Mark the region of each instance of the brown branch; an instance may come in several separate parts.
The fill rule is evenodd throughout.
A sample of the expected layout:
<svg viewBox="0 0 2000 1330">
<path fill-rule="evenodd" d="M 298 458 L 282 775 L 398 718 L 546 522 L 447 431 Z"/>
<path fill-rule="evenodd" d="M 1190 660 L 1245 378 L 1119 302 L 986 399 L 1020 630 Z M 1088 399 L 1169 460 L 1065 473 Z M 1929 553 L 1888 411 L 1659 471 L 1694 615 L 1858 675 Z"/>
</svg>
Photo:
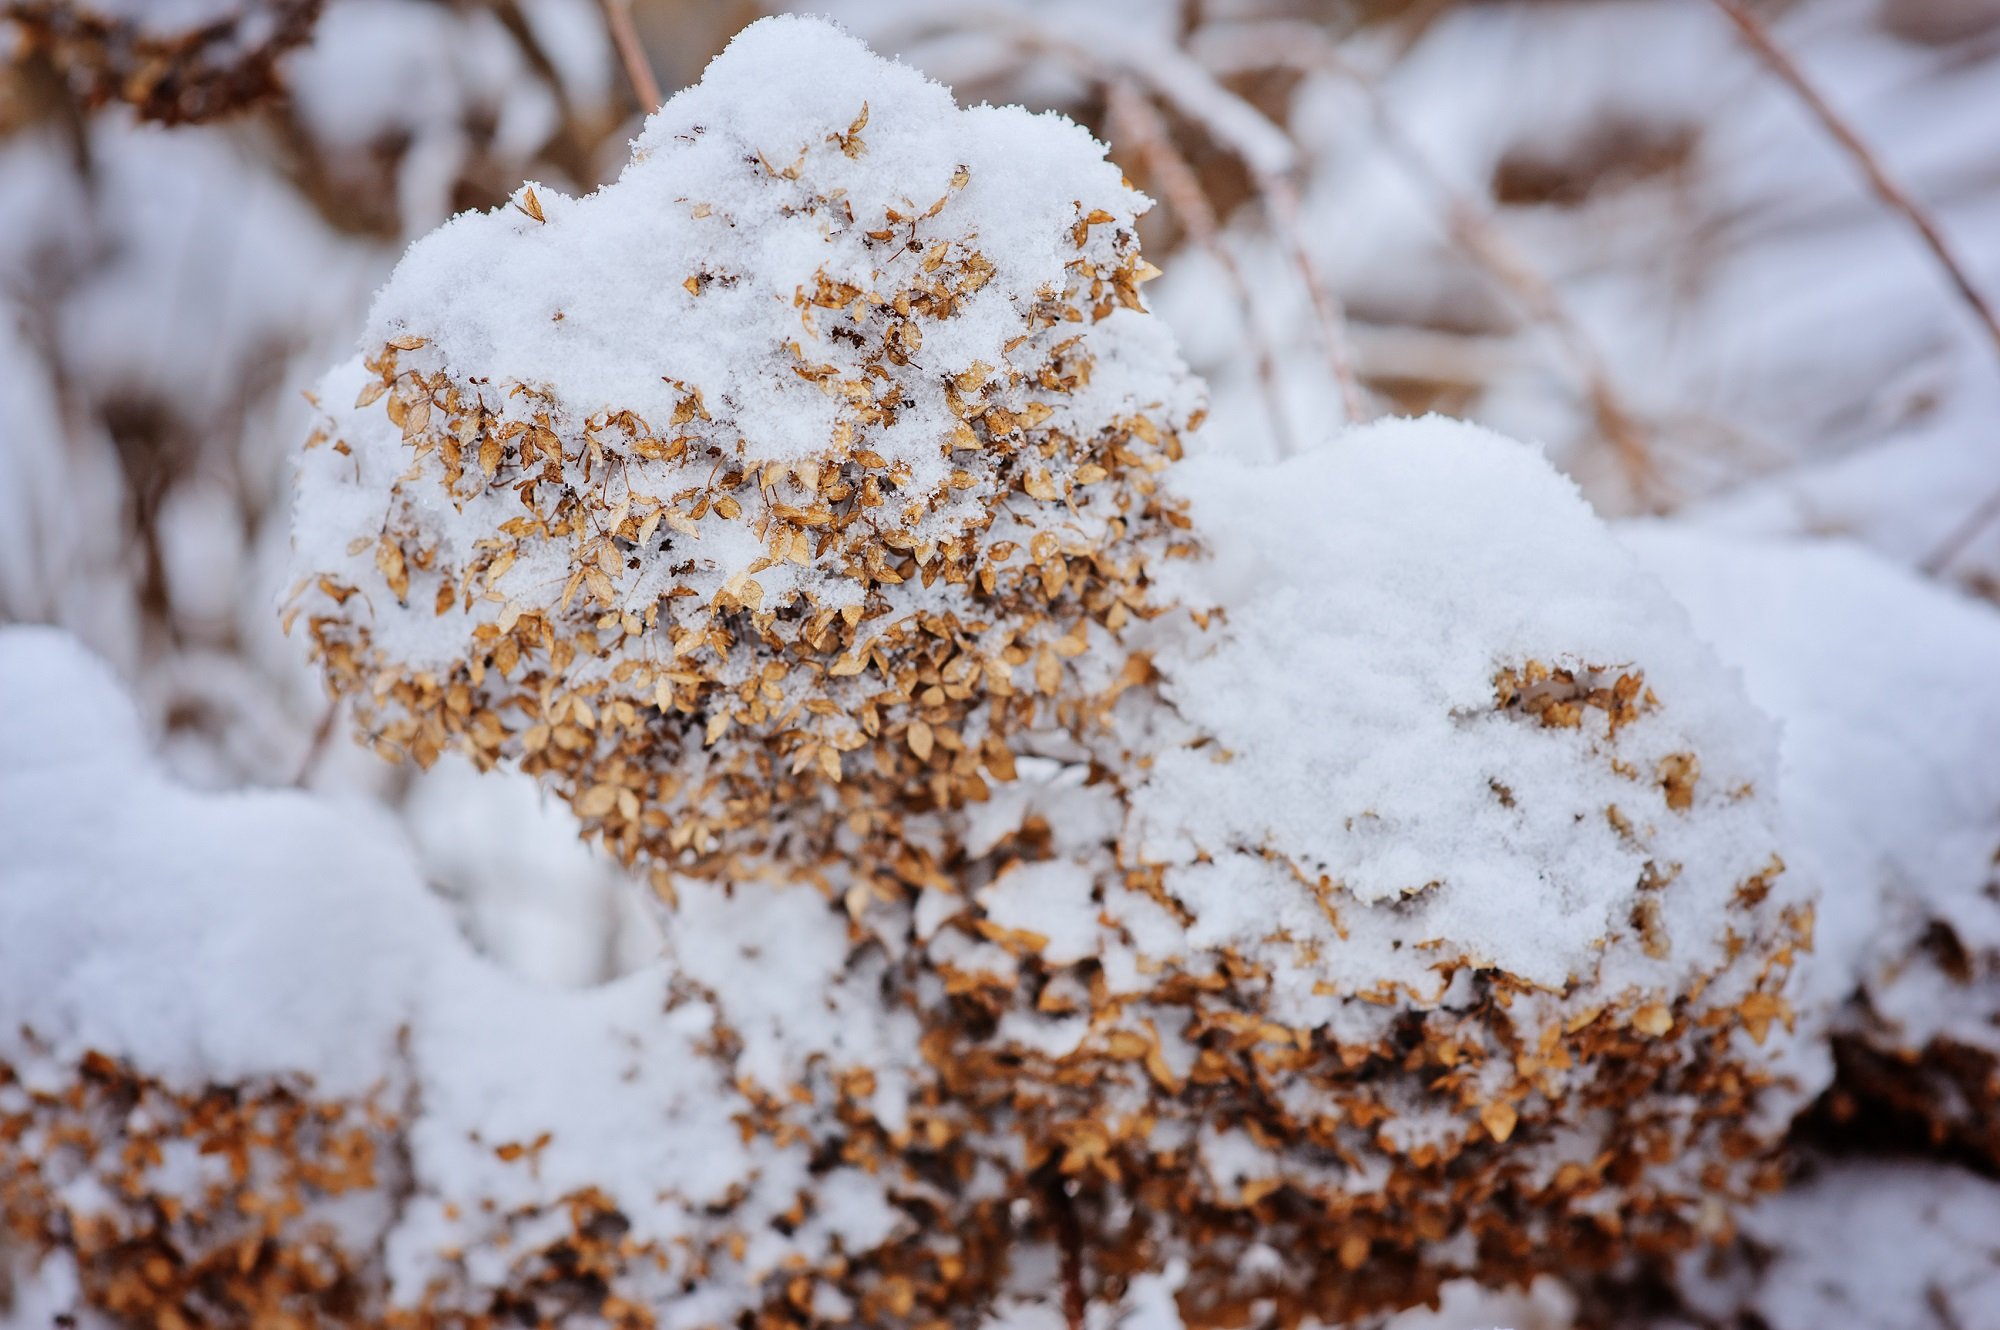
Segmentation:
<svg viewBox="0 0 2000 1330">
<path fill-rule="evenodd" d="M 1933 216 L 1890 176 L 1878 157 L 1844 117 L 1831 106 L 1799 66 L 1776 43 L 1766 26 L 1737 0 L 1712 0 L 1772 74 L 1785 83 L 1864 174 L 1877 197 L 1911 226 L 1933 254 L 1962 299 L 1984 329 L 1996 352 L 2000 352 L 2000 316 L 1960 263 Z"/>
<path fill-rule="evenodd" d="M 1236 154 L 1251 173 L 1252 182 L 1306 292 L 1348 421 L 1357 424 L 1374 416 L 1356 375 L 1344 305 L 1326 282 L 1305 241 L 1301 207 L 1295 182 L 1298 170 L 1297 149 L 1288 132 L 1245 99 L 1230 90 L 1179 47 L 1156 43 L 1150 47 L 1129 34 L 1123 34 L 1132 49 L 1123 52 L 1130 74 L 1150 84 L 1158 95 Z"/>
<path fill-rule="evenodd" d="M 1119 78 L 1109 82 L 1106 101 L 1114 141 L 1129 136 L 1146 170 L 1185 229 L 1218 264 L 1237 301 L 1279 453 L 1287 456 L 1296 450 L 1279 391 L 1276 356 L 1257 319 L 1254 300 L 1246 279 L 1222 240 L 1220 221 L 1193 168 L 1173 142 L 1162 115 L 1129 79 Z"/>
<path fill-rule="evenodd" d="M 1963 1330 L 1964 1323 L 1953 1308 L 1951 1297 L 1939 1283 L 1931 1282 L 1926 1287 L 1925 1300 L 1936 1319 L 1939 1330 Z"/>
<path fill-rule="evenodd" d="M 649 115 L 662 104 L 662 94 L 632 20 L 630 0 L 601 0 L 609 31 L 643 115 Z"/>
<path fill-rule="evenodd" d="M 2000 491 L 1995 491 L 1982 500 L 1918 565 L 1923 572 L 1933 576 L 1941 575 L 1965 550 L 1980 533 L 2000 516 Z"/>
<path fill-rule="evenodd" d="M 1841 114 L 1835 110 L 1794 60 L 1778 45 L 1766 26 L 1737 0 L 1711 0 L 1732 23 L 1768 70 L 1788 87 L 1865 176 L 1877 199 L 1907 222 L 1935 258 L 1959 296 L 1986 333 L 1996 352 L 2000 354 L 2000 317 L 1955 254 L 1935 218 L 1889 174 L 1876 153 Z M 1986 498 L 1919 563 L 1922 570 L 1934 576 L 1942 573 L 2000 513 L 2000 491 Z"/>
<path fill-rule="evenodd" d="M 1358 424 L 1375 415 L 1369 408 L 1353 367 L 1344 307 L 1327 285 L 1305 245 L 1297 192 L 1288 176 L 1258 176 L 1259 187 L 1309 297 L 1336 382 L 1340 388 L 1344 410 L 1349 421 Z"/>
<path fill-rule="evenodd" d="M 1372 87 L 1366 88 L 1383 141 L 1408 170 L 1438 196 L 1448 236 L 1456 247 L 1495 280 L 1527 316 L 1552 331 L 1581 379 L 1592 422 L 1618 459 L 1634 499 L 1651 511 L 1664 509 L 1663 488 L 1644 427 L 1618 387 L 1591 338 L 1571 312 L 1553 281 L 1528 262 L 1505 236 L 1489 211 L 1455 189 L 1393 120 Z"/>
<path fill-rule="evenodd" d="M 1293 182 L 1297 151 L 1288 133 L 1252 104 L 1227 88 L 1177 46 L 1092 20 L 1067 18 L 1061 30 L 1035 22 L 1027 13 L 1008 10 L 984 16 L 1026 49 L 1050 51 L 1097 84 L 1107 87 L 1122 75 L 1149 88 L 1160 100 L 1203 129 L 1244 164 L 1310 300 L 1331 373 L 1339 386 L 1347 419 L 1358 424 L 1374 415 L 1354 373 L 1344 307 L 1323 279 L 1304 242 L 1297 191 Z"/>
<path fill-rule="evenodd" d="M 1665 508 L 1666 499 L 1640 415 L 1628 404 L 1593 341 L 1569 309 L 1555 283 L 1527 260 L 1506 237 L 1492 212 L 1453 185 L 1398 122 L 1374 81 L 1352 66 L 1325 34 L 1306 23 L 1276 21 L 1240 24 L 1218 44 L 1239 60 L 1248 57 L 1269 66 L 1328 71 L 1348 82 L 1363 95 L 1384 147 L 1416 182 L 1431 194 L 1451 243 L 1497 284 L 1526 318 L 1553 331 L 1578 378 L 1594 424 L 1619 461 L 1634 499 L 1652 512 Z"/>
<path fill-rule="evenodd" d="M 1076 1214 L 1075 1205 L 1064 1180 L 1058 1175 L 1051 1179 L 1048 1190 L 1058 1236 L 1063 1311 L 1067 1330 L 1085 1330 L 1087 1323 L 1088 1297 L 1085 1282 L 1083 1233 Z"/>
<path fill-rule="evenodd" d="M 598 143 L 615 124 L 606 124 L 586 135 L 578 108 L 556 65 L 517 0 L 493 0 L 492 10 L 532 70 L 548 89 L 557 109 L 558 128 L 545 151 L 578 183 L 588 185 L 593 177 L 593 152 Z M 604 120 L 601 113 L 592 120 Z"/>
<path fill-rule="evenodd" d="M 328 748 L 340 706 L 339 700 L 331 701 L 316 724 L 310 739 L 307 751 L 291 784 L 297 788 L 305 788 L 317 770 Z"/>
</svg>

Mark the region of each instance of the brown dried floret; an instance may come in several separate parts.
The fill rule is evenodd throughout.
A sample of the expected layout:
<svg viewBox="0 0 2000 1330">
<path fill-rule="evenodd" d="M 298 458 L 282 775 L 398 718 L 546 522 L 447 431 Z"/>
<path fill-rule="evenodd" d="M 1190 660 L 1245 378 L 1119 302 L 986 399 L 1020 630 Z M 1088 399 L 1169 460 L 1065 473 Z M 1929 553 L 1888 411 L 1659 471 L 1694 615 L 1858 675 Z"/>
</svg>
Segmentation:
<svg viewBox="0 0 2000 1330">
<path fill-rule="evenodd" d="M 59 1249 L 74 1260 L 83 1303 L 128 1325 L 161 1327 L 238 1326 L 477 1330 L 567 1326 L 584 1317 L 634 1329 L 657 1325 L 662 1310 L 638 1290 L 668 1262 L 657 1244 L 631 1238 L 629 1221 L 605 1191 L 588 1185 L 551 1203 L 500 1210 L 490 1197 L 454 1195 L 446 1208 L 493 1215 L 496 1245 L 514 1252 L 498 1285 L 458 1279 L 459 1252 L 435 1252 L 437 1272 L 415 1302 L 392 1302 L 381 1249 L 366 1231 L 331 1221 L 329 1211 L 360 1192 L 375 1192 L 383 1225 L 399 1220 L 413 1193 L 405 1120 L 376 1103 L 317 1098 L 305 1081 L 259 1080 L 186 1092 L 95 1051 L 68 1067 L 42 1062 L 27 1077 L 0 1061 L 0 1231 L 34 1257 Z M 989 1298 L 1002 1261 L 932 1224 L 880 1249 L 811 1265 L 800 1260 L 770 1286 L 759 1325 L 812 1324 L 829 1291 L 875 1324 L 920 1324 Z M 694 1266 L 740 1255 L 745 1238 L 723 1211 L 715 1219 L 711 1248 Z M 531 1168 L 537 1143 L 504 1143 L 495 1153 Z M 190 1183 L 188 1156 L 203 1162 Z"/>
<path fill-rule="evenodd" d="M 1645 683 L 1643 671 L 1621 668 L 1614 679 L 1611 669 L 1593 666 L 1579 670 L 1530 660 L 1520 667 L 1505 667 L 1494 678 L 1496 700 L 1503 711 L 1520 713 L 1535 718 L 1545 727 L 1574 728 L 1582 724 L 1587 710 L 1594 709 L 1604 714 L 1606 733 L 1614 738 L 1620 728 L 1659 705 L 1659 700 Z"/>
<path fill-rule="evenodd" d="M 1686 999 L 1670 1008 L 1641 993 L 1577 1006 L 1494 971 L 1465 967 L 1465 997 L 1431 1006 L 1391 995 L 1399 1016 L 1376 1042 L 1343 1044 L 1326 1028 L 1292 1028 L 1261 1014 L 1265 974 L 1228 957 L 1215 976 L 1167 973 L 1145 993 L 1110 994 L 1094 965 L 1045 966 L 1028 940 L 1011 984 L 944 972 L 954 1003 L 931 1014 L 925 1047 L 955 1141 L 1007 1175 L 1010 1193 L 1045 1199 L 1055 1179 L 1062 1202 L 1037 1201 L 1026 1237 L 1057 1243 L 1063 1223 L 1077 1227 L 1095 1295 L 1172 1254 L 1190 1263 L 1179 1301 L 1188 1326 L 1236 1326 L 1257 1306 L 1281 1325 L 1364 1316 L 1426 1300 L 1444 1280 L 1470 1276 L 1499 1285 L 1604 1267 L 1643 1253 L 1671 1254 L 1714 1234 L 1717 1200 L 1744 1199 L 1778 1184 L 1772 1144 L 1744 1127 L 1779 1082 L 1754 1047 L 1791 1014 L 1782 990 L 1808 919 L 1793 915 L 1784 925 L 1791 939 L 1762 954 L 1743 952 L 1714 986 L 1737 994 L 1721 1004 Z M 1051 1007 L 1077 1002 L 1091 1032 L 1061 1056 L 1007 1037 L 1014 1013 Z M 1203 1141 L 1235 1138 L 1260 1167 L 1237 1177 L 1218 1170 Z M 1600 1133 L 1594 1153 L 1569 1157 L 1578 1130 Z M 1164 1031 L 1186 1046 L 1173 1060 L 1161 1055 Z M 1286 1253 L 1275 1265 L 1253 1259 L 1258 1247 Z"/>
</svg>

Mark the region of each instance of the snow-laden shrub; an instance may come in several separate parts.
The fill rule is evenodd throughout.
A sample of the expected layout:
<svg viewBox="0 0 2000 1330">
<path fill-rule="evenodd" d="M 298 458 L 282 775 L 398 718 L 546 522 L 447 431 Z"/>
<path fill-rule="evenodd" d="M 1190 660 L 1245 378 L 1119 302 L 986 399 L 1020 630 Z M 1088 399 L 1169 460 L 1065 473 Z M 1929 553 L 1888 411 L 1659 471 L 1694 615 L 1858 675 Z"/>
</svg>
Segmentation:
<svg viewBox="0 0 2000 1330">
<path fill-rule="evenodd" d="M 621 855 L 736 877 L 774 855 L 787 875 L 864 852 L 890 855 L 901 808 L 959 808 L 1008 778 L 1023 735 L 1087 728 L 1125 682 L 1114 648 L 1125 625 L 1152 612 L 1143 577 L 1178 535 L 1153 486 L 1196 408 L 1196 392 L 1165 337 L 1138 307 L 1137 195 L 1076 125 L 1015 110 L 957 109 L 945 90 L 811 24 L 772 23 L 753 30 L 650 122 L 619 182 L 580 200 L 525 186 L 509 210 L 461 217 L 414 247 L 376 302 L 365 357 L 329 377 L 321 393 L 330 416 L 303 468 L 297 558 L 317 654 L 378 745 L 426 763 L 449 744 L 544 775 Z"/>
<path fill-rule="evenodd" d="M 1535 452 L 1440 419 L 1372 427 L 1275 467 L 1182 456 L 1196 392 L 1137 299 L 1136 197 L 1075 126 L 1017 111 L 957 110 L 945 92 L 818 23 L 760 23 L 649 123 L 621 180 L 584 200 L 524 187 L 510 209 L 460 218 L 416 247 L 379 298 L 361 359 L 329 376 L 301 477 L 294 607 L 332 684 L 382 751 L 427 761 L 448 746 L 535 772 L 662 891 L 684 978 L 713 1001 L 754 1136 L 817 1139 L 866 1177 L 927 1180 L 897 1197 L 948 1232 L 951 1254 L 853 1250 L 849 1275 L 903 1290 L 871 1307 L 896 1321 L 981 1304 L 1053 1245 L 1097 1292 L 1175 1260 L 1192 1324 L 1232 1324 L 1269 1298 L 1284 1322 L 1410 1303 L 1460 1273 L 1505 1280 L 1687 1245 L 1768 1176 L 1767 1141 L 1795 1101 L 1761 1044 L 1791 1021 L 1786 980 L 1811 923 L 1777 858 L 1772 735 L 1672 602 Z M 807 1289 L 790 1298 L 799 1318 L 835 1319 Z"/>
</svg>

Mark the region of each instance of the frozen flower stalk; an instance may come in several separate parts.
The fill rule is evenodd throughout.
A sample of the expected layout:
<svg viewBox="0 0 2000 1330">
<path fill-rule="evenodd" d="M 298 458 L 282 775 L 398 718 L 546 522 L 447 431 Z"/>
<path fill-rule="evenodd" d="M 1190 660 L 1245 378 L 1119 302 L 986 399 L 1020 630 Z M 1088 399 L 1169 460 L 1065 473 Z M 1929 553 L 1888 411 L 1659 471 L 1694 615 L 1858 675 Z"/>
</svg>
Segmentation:
<svg viewBox="0 0 2000 1330">
<path fill-rule="evenodd" d="M 786 1319 L 904 1324 L 984 1304 L 1045 1244 L 1069 1249 L 1097 1297 L 1179 1260 L 1189 1325 L 1240 1325 L 1261 1305 L 1287 1324 L 1408 1304 L 1462 1273 L 1500 1281 L 1686 1246 L 1765 1179 L 1768 1138 L 1794 1102 L 1766 1051 L 1789 1027 L 1788 974 L 1811 921 L 1776 853 L 1771 733 L 1665 595 L 1536 453 L 1438 419 L 1361 429 L 1276 468 L 1180 457 L 1198 393 L 1139 299 L 1134 194 L 1081 129 L 1014 110 L 973 109 L 818 22 L 758 23 L 650 122 L 619 182 L 580 200 L 525 187 L 508 209 L 460 218 L 415 247 L 378 300 L 363 357 L 329 377 L 301 475 L 294 607 L 332 685 L 385 754 L 521 762 L 670 897 L 681 978 L 712 1003 L 753 1136 L 815 1146 L 887 1191 L 923 1238 L 847 1250 L 829 1301 L 802 1268 Z M 777 971 L 765 953 L 812 938 L 814 960 Z M 719 1225 L 705 1242 L 775 1240 Z"/>
<path fill-rule="evenodd" d="M 621 855 L 713 871 L 747 872 L 744 854 L 783 853 L 788 873 L 881 835 L 880 818 L 900 807 L 956 808 L 1008 777 L 1020 734 L 1087 727 L 1129 676 L 1104 642 L 1150 611 L 1143 574 L 1175 535 L 1152 492 L 1197 406 L 1193 385 L 1138 303 L 1137 196 L 1079 127 L 1015 110 L 956 109 L 946 91 L 814 23 L 755 26 L 650 122 L 619 182 L 581 200 L 524 187 L 509 210 L 461 217 L 414 248 L 376 303 L 366 356 L 324 385 L 329 418 L 304 466 L 297 545 L 308 627 L 331 681 L 382 748 L 427 762 L 453 744 L 484 761 L 515 757 L 556 786 Z"/>
</svg>

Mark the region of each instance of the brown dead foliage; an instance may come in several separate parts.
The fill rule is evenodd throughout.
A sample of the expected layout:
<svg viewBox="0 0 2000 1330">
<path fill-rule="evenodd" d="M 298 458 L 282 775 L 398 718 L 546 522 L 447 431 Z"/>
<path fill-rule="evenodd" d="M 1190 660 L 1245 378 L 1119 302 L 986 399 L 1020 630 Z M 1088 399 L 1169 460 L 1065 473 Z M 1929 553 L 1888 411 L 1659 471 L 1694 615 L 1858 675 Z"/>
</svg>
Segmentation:
<svg viewBox="0 0 2000 1330">
<path fill-rule="evenodd" d="M 1077 422 L 1065 402 L 1088 385 L 1094 368 L 1076 329 L 1138 305 L 1138 285 L 1153 272 L 1109 212 L 1078 206 L 1068 287 L 1020 302 L 1021 330 L 1004 365 L 975 364 L 946 387 L 957 428 L 939 445 L 952 470 L 927 493 L 872 445 L 895 421 L 927 326 L 948 317 L 995 272 L 972 240 L 936 242 L 903 264 L 905 236 L 951 201 L 948 194 L 923 214 L 856 219 L 847 199 L 815 200 L 832 225 L 861 228 L 884 252 L 881 288 L 867 291 L 824 276 L 795 299 L 801 327 L 853 351 L 841 369 L 789 344 L 790 373 L 844 404 L 840 424 L 813 458 L 759 459 L 721 406 L 688 384 L 670 420 L 605 409 L 564 433 L 561 402 L 526 384 L 508 388 L 532 406 L 503 419 L 482 387 L 407 365 L 426 340 L 414 334 L 379 348 L 361 406 L 379 405 L 407 441 L 413 462 L 372 551 L 378 582 L 361 589 L 326 576 L 304 586 L 299 606 L 331 689 L 354 700 L 359 727 L 385 753 L 427 764 L 452 747 L 483 765 L 513 757 L 569 801 L 591 833 L 627 862 L 740 881 L 780 858 L 784 875 L 813 874 L 822 858 L 875 861 L 913 885 L 938 871 L 899 834 L 898 817 L 983 802 L 992 783 L 1012 780 L 1015 745 L 1029 732 L 1091 732 L 1122 693 L 1150 677 L 1144 655 L 1129 654 L 1107 684 L 1085 684 L 1072 662 L 1116 651 L 1128 627 L 1159 612 L 1148 593 L 1147 560 L 1192 551 L 1183 517 L 1157 494 L 1155 474 L 1180 455 L 1180 434 L 1199 421 L 1145 409 Z M 767 551 L 711 597 L 682 581 L 644 607 L 627 605 L 622 587 L 649 560 L 679 569 L 703 523 L 747 524 Z M 474 630 L 475 651 L 441 672 L 386 657 L 370 628 L 370 605 L 419 602 L 425 614 L 504 610 Z M 483 490 L 518 495 L 518 508 L 465 567 L 451 567 L 399 512 L 433 484 L 455 499 Z M 809 596 L 769 597 L 759 573 L 787 566 L 837 573 L 853 590 L 836 605 Z M 567 551 L 568 578 L 534 595 L 495 589 L 518 558 L 553 544 Z M 608 486 L 634 460 L 671 465 L 686 487 L 657 495 Z M 943 538 L 917 534 L 926 518 L 971 494 L 984 511 Z M 916 590 L 949 592 L 948 608 L 912 611 Z M 847 139 L 814 150 L 845 153 L 867 123 L 861 114 Z M 690 274 L 692 293 L 725 275 Z M 323 430 L 314 446 L 347 446 Z"/>
<path fill-rule="evenodd" d="M 1067 330 L 1133 308 L 1147 267 L 1111 213 L 1078 204 L 1066 288 L 1018 295 L 1023 327 L 1008 360 L 953 380 L 949 479 L 926 491 L 878 449 L 930 327 L 993 274 L 972 236 L 916 245 L 895 279 L 870 290 L 826 277 L 796 297 L 800 323 L 857 355 L 845 370 L 790 346 L 789 372 L 845 403 L 838 427 L 809 459 L 760 457 L 701 385 L 685 384 L 670 420 L 606 409 L 578 418 L 546 387 L 511 383 L 504 411 L 414 330 L 375 349 L 357 410 L 383 412 L 408 452 L 380 534 L 355 537 L 361 576 L 310 578 L 295 603 L 327 678 L 383 753 L 427 762 L 454 747 L 483 765 L 514 758 L 572 804 L 588 831 L 672 896 L 677 873 L 755 888 L 761 876 L 813 883 L 849 922 L 853 956 L 890 955 L 881 998 L 922 1023 L 921 1066 L 907 1122 L 890 1131 L 871 1116 L 869 1067 L 828 1069 L 827 1081 L 775 1087 L 746 1129 L 787 1140 L 801 1111 L 841 1128 L 822 1148 L 850 1167 L 928 1180 L 945 1198 L 922 1225 L 962 1244 L 947 1255 L 912 1238 L 800 1276 L 763 1310 L 762 1325 L 828 1324 L 813 1289 L 829 1280 L 870 1325 L 930 1325 L 977 1314 L 1026 1244 L 1073 1250 L 1094 1297 L 1177 1255 L 1191 1264 L 1181 1306 L 1191 1328 L 1341 1319 L 1424 1301 L 1444 1279 L 1470 1275 L 1502 1283 L 1680 1249 L 1725 1227 L 1719 1205 L 1773 1185 L 1768 1142 L 1745 1127 L 1775 1083 L 1757 1047 L 1793 1017 L 1783 992 L 1810 913 L 1766 905 L 1778 865 L 1736 887 L 1726 959 L 1666 996 L 1600 987 L 1590 974 L 1554 994 L 1434 943 L 1436 973 L 1475 995 L 1446 1001 L 1385 982 L 1349 1001 L 1394 1016 L 1360 1039 L 1274 1020 L 1272 965 L 1222 949 L 1209 969 L 1164 967 L 1136 992 L 1109 984 L 1100 959 L 1045 961 L 1046 936 L 984 917 L 975 893 L 1013 864 L 1066 856 L 1086 867 L 1102 900 L 1137 892 L 1187 926 L 1195 917 L 1133 845 L 1067 843 L 1034 816 L 975 853 L 964 814 L 1017 778 L 1016 757 L 1061 753 L 1116 802 L 1156 754 L 1107 723 L 1116 708 L 1169 708 L 1135 628 L 1163 614 L 1150 573 L 1166 559 L 1203 556 L 1202 535 L 1157 486 L 1195 420 L 1147 409 L 1079 422 L 1067 408 L 1094 370 Z M 1494 707 L 1551 729 L 1585 729 L 1613 763 L 1620 730 L 1660 704 L 1639 671 L 1528 663 L 1497 675 Z M 370 616 L 478 614 L 467 658 L 425 669 L 388 654 Z M 463 567 L 421 533 L 419 503 L 506 494 L 510 513 Z M 751 524 L 766 554 L 712 593 L 695 587 L 682 541 L 716 522 Z M 910 918 L 927 892 L 963 901 L 943 931 L 994 962 L 958 964 L 918 944 Z M 771 593 L 758 576 L 783 565 L 838 575 L 852 590 L 837 602 Z M 1670 950 L 1656 903 L 1607 935 L 1604 949 L 1664 960 Z M 1696 816 L 1693 754 L 1630 777 L 1660 786 L 1672 816 Z M 856 218 L 851 200 L 807 203 L 889 246 L 918 234 L 902 212 Z M 1017 1036 L 1009 1017 L 1075 1016 L 1088 1032 L 1061 1055 Z M 1203 1139 L 1246 1140 L 1271 1168 L 1239 1182 L 1208 1166 Z M 649 494 L 610 481 L 631 458 L 678 467 L 686 487 Z M 534 593 L 499 585 L 513 565 L 556 549 L 568 574 Z M 649 604 L 627 600 L 630 573 L 665 566 L 668 588 Z M 945 537 L 917 529 L 966 495 L 980 510 Z M 1339 927 L 1341 885 L 1293 872 Z M 848 131 L 806 151 L 849 153 L 869 130 L 864 107 Z M 683 285 L 695 301 L 731 275 L 698 270 Z M 1667 899 L 1677 870 L 1661 864 L 1641 889 Z M 1260 1244 L 1288 1254 L 1275 1270 L 1248 1258 Z M 1190 1066 L 1166 1056 L 1168 1034 L 1193 1050 Z M 1229 849 L 1283 864 L 1284 846 Z M 311 446 L 349 448 L 331 423 Z M 597 1270 L 595 1247 L 565 1267 Z"/>
<path fill-rule="evenodd" d="M 162 33 L 126 15 L 101 13 L 85 0 L 5 0 L 0 15 L 18 25 L 22 52 L 43 58 L 60 72 L 87 109 L 115 101 L 128 103 L 140 117 L 166 124 L 203 122 L 234 114 L 276 96 L 284 87 L 277 61 L 309 38 L 324 0 L 242 0 L 238 11 L 183 31 Z"/>
</svg>

